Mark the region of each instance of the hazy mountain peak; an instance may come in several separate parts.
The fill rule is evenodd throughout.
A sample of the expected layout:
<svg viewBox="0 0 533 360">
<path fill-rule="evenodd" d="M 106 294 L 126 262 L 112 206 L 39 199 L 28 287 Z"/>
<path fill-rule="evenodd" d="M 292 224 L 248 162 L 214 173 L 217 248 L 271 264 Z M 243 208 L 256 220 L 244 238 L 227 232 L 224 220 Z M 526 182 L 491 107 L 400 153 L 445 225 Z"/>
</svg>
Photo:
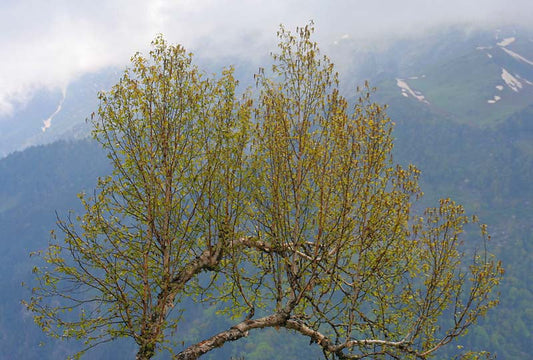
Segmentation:
<svg viewBox="0 0 533 360">
<path fill-rule="evenodd" d="M 529 38 L 529 33 L 516 30 L 480 32 L 467 38 L 462 38 L 453 33 L 444 33 L 433 42 L 415 49 L 406 44 L 414 65 L 397 75 L 391 74 L 387 77 L 382 75 L 377 87 L 383 91 L 381 101 L 398 106 L 423 106 L 438 117 L 443 117 L 459 122 L 485 126 L 502 122 L 514 113 L 520 111 L 533 103 L 533 46 Z M 435 62 L 432 52 L 441 54 Z"/>
</svg>

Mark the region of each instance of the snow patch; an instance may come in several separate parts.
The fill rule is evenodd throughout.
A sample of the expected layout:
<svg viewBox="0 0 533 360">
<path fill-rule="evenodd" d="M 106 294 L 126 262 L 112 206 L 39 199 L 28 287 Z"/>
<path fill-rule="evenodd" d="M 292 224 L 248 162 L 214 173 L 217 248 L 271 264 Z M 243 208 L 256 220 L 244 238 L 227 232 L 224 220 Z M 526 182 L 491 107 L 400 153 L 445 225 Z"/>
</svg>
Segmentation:
<svg viewBox="0 0 533 360">
<path fill-rule="evenodd" d="M 502 71 L 501 76 L 504 81 L 513 91 L 518 92 L 522 87 L 522 83 L 507 71 L 506 69 L 502 68 Z"/>
<path fill-rule="evenodd" d="M 520 61 L 524 62 L 528 64 L 533 65 L 533 61 L 530 60 L 512 51 L 505 48 L 502 48 L 505 52 L 514 58 Z"/>
<path fill-rule="evenodd" d="M 422 94 L 418 91 L 413 91 L 409 86 L 403 79 L 398 79 L 397 77 L 396 82 L 397 80 L 397 86 L 401 88 L 402 90 L 402 95 L 406 97 L 410 94 L 412 96 L 418 100 L 427 104 L 429 104 L 429 103 Z"/>
<path fill-rule="evenodd" d="M 51 115 L 45 120 L 43 120 L 43 125 L 45 125 L 41 127 L 42 132 L 44 132 L 49 128 L 51 127 L 52 121 L 53 119 L 61 110 L 66 97 L 66 89 L 65 87 L 62 91 L 62 98 L 57 108 L 52 115 Z"/>
<path fill-rule="evenodd" d="M 497 90 L 502 91 L 503 91 L 504 86 L 500 85 L 497 85 L 496 88 Z"/>
<path fill-rule="evenodd" d="M 499 46 L 504 47 L 514 42 L 517 39 L 514 37 L 508 37 L 510 38 L 506 38 L 496 44 Z"/>
<path fill-rule="evenodd" d="M 488 53 L 486 54 L 488 58 L 492 58 L 493 56 L 490 54 Z"/>
<path fill-rule="evenodd" d="M 493 104 L 500 100 L 501 98 L 501 97 L 496 95 L 495 97 L 494 95 L 494 98 L 490 100 L 488 100 L 486 101 L 490 104 Z"/>
</svg>

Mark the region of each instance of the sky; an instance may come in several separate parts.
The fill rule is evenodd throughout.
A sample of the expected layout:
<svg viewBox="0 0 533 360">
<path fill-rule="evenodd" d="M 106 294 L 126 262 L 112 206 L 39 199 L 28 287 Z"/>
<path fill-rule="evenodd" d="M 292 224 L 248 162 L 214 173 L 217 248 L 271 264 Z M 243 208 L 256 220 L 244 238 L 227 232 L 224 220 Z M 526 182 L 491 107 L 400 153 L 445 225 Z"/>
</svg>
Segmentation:
<svg viewBox="0 0 533 360">
<path fill-rule="evenodd" d="M 460 23 L 486 25 L 530 25 L 533 19 L 533 0 L 297 0 L 57 0 L 0 0 L 0 116 L 10 114 L 15 104 L 24 103 L 38 88 L 65 89 L 71 81 L 88 72 L 95 72 L 109 66 L 126 66 L 133 53 L 148 49 L 151 40 L 161 32 L 169 42 L 183 44 L 188 50 L 212 56 L 263 56 L 274 49 L 276 38 L 275 33 L 281 23 L 290 29 L 307 24 L 311 19 L 315 22 L 317 41 L 327 43 L 346 36 L 362 39 L 377 39 L 389 36 L 420 34 L 432 27 Z"/>
</svg>

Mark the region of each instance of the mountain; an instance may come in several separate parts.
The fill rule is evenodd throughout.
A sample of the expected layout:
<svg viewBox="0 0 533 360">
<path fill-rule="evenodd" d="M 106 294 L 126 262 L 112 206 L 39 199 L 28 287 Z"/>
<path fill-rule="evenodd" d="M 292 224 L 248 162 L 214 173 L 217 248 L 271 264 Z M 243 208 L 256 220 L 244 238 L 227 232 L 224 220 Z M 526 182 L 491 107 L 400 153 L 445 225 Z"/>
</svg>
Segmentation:
<svg viewBox="0 0 533 360">
<path fill-rule="evenodd" d="M 533 34 L 524 31 L 512 30 L 499 30 L 486 33 L 467 36 L 458 48 L 451 47 L 434 61 L 428 62 L 427 54 L 420 54 L 418 60 L 413 60 L 419 66 L 406 68 L 378 81 L 376 85 L 380 90 L 380 99 L 387 104 L 394 104 L 400 107 L 410 107 L 419 111 L 428 112 L 435 118 L 482 127 L 493 126 L 503 122 L 513 114 L 522 111 L 533 103 Z M 451 41 L 445 37 L 439 43 Z"/>
<path fill-rule="evenodd" d="M 396 84 L 402 96 L 422 102 L 436 112 L 449 117 L 454 121 L 470 123 L 476 122 L 480 125 L 490 125 L 501 122 L 514 113 L 523 109 L 533 102 L 533 62 L 509 49 L 513 44 L 516 37 L 511 37 L 498 42 L 496 46 L 479 46 L 474 50 L 448 62 L 433 65 L 422 71 L 422 75 L 415 75 L 405 79 L 395 78 Z"/>
<path fill-rule="evenodd" d="M 107 68 L 98 72 L 85 74 L 72 82 L 64 89 L 38 89 L 27 100 L 13 103 L 13 111 L 8 114 L 0 114 L 0 159 L 15 151 L 24 149 L 31 146 L 47 144 L 60 140 L 71 139 L 82 139 L 88 136 L 90 132 L 90 124 L 86 121 L 98 107 L 97 93 L 108 90 L 119 80 L 123 70 L 115 68 Z M 258 69 L 250 60 L 240 60 L 234 57 L 228 57 L 221 59 L 214 59 L 204 56 L 201 60 L 199 67 L 209 73 L 219 72 L 223 68 L 229 65 L 233 65 L 237 77 L 243 79 L 243 87 L 250 87 L 255 83 L 251 74 Z"/>
<path fill-rule="evenodd" d="M 4 157 L 13 151 L 21 150 L 30 146 L 50 143 L 62 139 L 68 139 L 85 138 L 89 133 L 91 127 L 84 122 L 98 106 L 97 95 L 98 91 L 109 89 L 118 79 L 120 72 L 116 69 L 106 69 L 100 72 L 83 75 L 74 81 L 64 89 L 37 89 L 29 99 L 14 104 L 12 113 L 0 115 L 0 158 Z"/>
<path fill-rule="evenodd" d="M 434 205 L 438 197 L 450 197 L 464 204 L 467 210 L 475 213 L 488 224 L 492 234 L 491 249 L 504 263 L 506 273 L 501 289 L 501 303 L 480 325 L 475 327 L 458 343 L 468 348 L 486 349 L 504 359 L 528 359 L 533 341 L 533 226 L 530 219 L 533 209 L 533 87 L 533 33 L 522 30 L 507 29 L 501 30 L 463 32 L 463 37 L 458 37 L 459 30 L 434 35 L 425 40 L 429 47 L 423 47 L 424 42 L 405 42 L 394 47 L 400 60 L 406 54 L 411 60 L 385 71 L 376 67 L 373 84 L 377 86 L 376 99 L 389 105 L 388 113 L 395 123 L 395 157 L 398 162 L 416 164 L 422 171 L 421 183 L 425 195 L 421 205 Z M 448 358 L 452 355 L 445 352 L 442 358 Z"/>
<path fill-rule="evenodd" d="M 46 247 L 50 238 L 49 232 L 54 226 L 57 216 L 68 216 L 69 209 L 81 210 L 76 194 L 84 190 L 90 192 L 96 183 L 97 176 L 108 174 L 111 170 L 104 153 L 97 144 L 88 140 L 79 140 L 75 142 L 58 141 L 50 145 L 31 147 L 21 152 L 15 152 L 0 160 L 0 275 L 0 342 L 5 350 L 0 355 L 0 359 L 17 359 L 64 358 L 71 352 L 65 344 L 53 342 L 54 346 L 40 346 L 40 343 L 50 344 L 50 340 L 45 338 L 33 323 L 31 316 L 21 305 L 21 300 L 28 297 L 31 284 L 31 270 L 36 264 L 34 258 L 29 255 Z"/>
<path fill-rule="evenodd" d="M 347 35 L 332 46 L 332 59 L 340 61 L 343 74 L 342 83 L 346 92 L 367 78 L 377 89 L 373 99 L 389 105 L 387 112 L 395 122 L 395 160 L 403 164 L 413 163 L 422 170 L 421 184 L 425 195 L 418 207 L 434 206 L 439 197 L 452 197 L 488 224 L 491 235 L 490 248 L 503 262 L 507 272 L 501 287 L 501 304 L 457 343 L 468 349 L 487 349 L 502 359 L 526 359 L 532 351 L 533 335 L 533 224 L 533 94 L 533 34 L 523 29 L 508 28 L 500 29 L 449 28 L 409 38 L 364 45 Z M 92 190 L 98 176 L 108 174 L 111 169 L 103 152 L 95 142 L 83 139 L 89 129 L 83 120 L 97 108 L 96 91 L 111 87 L 119 75 L 114 68 L 103 72 L 82 77 L 62 91 L 40 91 L 24 105 L 17 105 L 12 116 L 0 118 L 0 287 L 0 341 L 4 346 L 0 359 L 53 359 L 65 357 L 78 344 L 57 342 L 44 338 L 20 304 L 20 300 L 29 296 L 28 289 L 19 285 L 23 282 L 31 288 L 31 269 L 37 262 L 28 255 L 46 246 L 58 212 L 59 216 L 67 216 L 69 209 L 80 210 L 76 192 Z M 296 343 L 290 333 L 272 331 L 249 336 L 247 340 L 222 349 L 210 358 L 244 357 L 250 360 L 272 358 L 318 358 L 305 341 Z M 191 337 L 201 337 L 211 333 L 215 308 L 194 308 L 189 321 L 185 322 Z M 131 343 L 116 342 L 89 354 L 89 358 L 133 358 Z M 247 62 L 237 76 L 249 85 L 255 68 Z M 451 358 L 456 348 L 452 345 L 436 358 Z"/>
</svg>

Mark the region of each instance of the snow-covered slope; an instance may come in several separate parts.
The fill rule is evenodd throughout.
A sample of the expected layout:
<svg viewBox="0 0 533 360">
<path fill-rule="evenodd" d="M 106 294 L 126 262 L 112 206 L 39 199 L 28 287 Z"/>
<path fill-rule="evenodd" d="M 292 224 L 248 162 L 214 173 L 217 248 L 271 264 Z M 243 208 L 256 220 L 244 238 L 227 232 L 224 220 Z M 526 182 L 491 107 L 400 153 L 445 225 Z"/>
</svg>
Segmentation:
<svg viewBox="0 0 533 360">
<path fill-rule="evenodd" d="M 21 150 L 29 146 L 50 143 L 60 139 L 77 138 L 87 136 L 89 127 L 84 120 L 97 108 L 97 92 L 109 88 L 118 78 L 118 71 L 114 69 L 108 69 L 100 73 L 85 75 L 64 89 L 57 89 L 53 90 L 45 89 L 38 90 L 25 103 L 15 103 L 11 113 L 0 115 L 0 159 L 13 151 Z"/>
<path fill-rule="evenodd" d="M 403 73 L 401 77 L 393 74 L 382 77 L 377 85 L 381 101 L 399 106 L 424 106 L 427 111 L 457 122 L 488 126 L 504 121 L 512 114 L 525 108 L 533 103 L 533 44 L 530 33 L 514 30 L 506 32 L 500 31 L 485 32 L 485 36 L 479 36 L 464 40 L 460 51 L 442 56 L 440 61 L 430 62 L 409 68 L 407 73 Z M 458 41 L 454 38 L 448 38 L 443 34 L 440 44 L 432 44 L 436 48 L 443 47 L 454 48 L 444 43 Z M 427 52 L 427 49 L 420 49 L 421 53 Z"/>
</svg>

